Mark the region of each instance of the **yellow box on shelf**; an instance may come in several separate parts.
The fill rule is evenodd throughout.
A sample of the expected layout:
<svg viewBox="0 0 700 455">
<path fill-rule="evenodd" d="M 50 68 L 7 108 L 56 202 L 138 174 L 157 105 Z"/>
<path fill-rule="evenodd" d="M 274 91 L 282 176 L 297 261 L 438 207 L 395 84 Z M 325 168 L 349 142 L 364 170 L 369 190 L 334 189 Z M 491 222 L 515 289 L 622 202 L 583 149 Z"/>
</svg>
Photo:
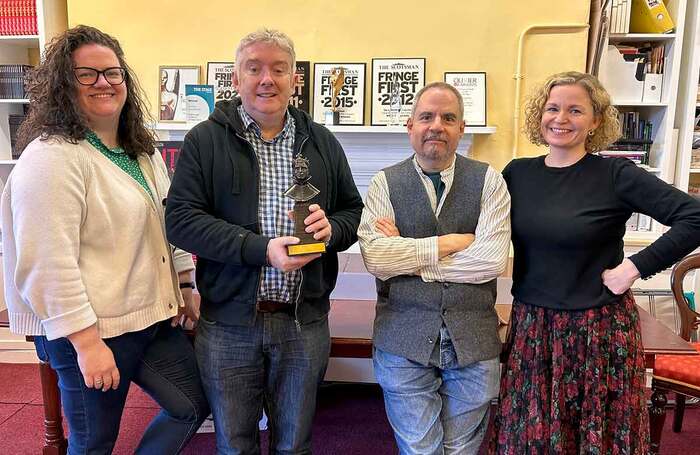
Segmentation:
<svg viewBox="0 0 700 455">
<path fill-rule="evenodd" d="M 659 34 L 672 33 L 675 31 L 675 25 L 663 1 L 664 0 L 632 0 L 632 7 L 630 19 L 630 33 L 661 33 Z"/>
</svg>

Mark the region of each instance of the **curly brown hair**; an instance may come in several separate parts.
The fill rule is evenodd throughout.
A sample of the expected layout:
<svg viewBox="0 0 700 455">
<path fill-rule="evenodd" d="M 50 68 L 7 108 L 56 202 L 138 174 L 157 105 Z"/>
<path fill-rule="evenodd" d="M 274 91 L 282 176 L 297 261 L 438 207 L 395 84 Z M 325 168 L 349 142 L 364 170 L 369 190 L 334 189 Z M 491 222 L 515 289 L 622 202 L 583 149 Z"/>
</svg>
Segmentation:
<svg viewBox="0 0 700 455">
<path fill-rule="evenodd" d="M 73 144 L 84 139 L 89 130 L 87 118 L 80 109 L 77 97 L 77 83 L 73 70 L 73 51 L 84 45 L 95 44 L 109 48 L 115 53 L 121 67 L 125 69 L 126 100 L 119 117 L 117 137 L 120 145 L 130 157 L 134 158 L 141 154 L 152 155 L 155 150 L 155 140 L 152 132 L 146 128 L 145 121 L 153 122 L 145 105 L 143 91 L 131 68 L 125 63 L 123 51 L 118 41 L 111 36 L 93 27 L 80 25 L 66 31 L 52 40 L 46 49 L 43 62 L 29 73 L 26 83 L 30 106 L 27 118 L 22 124 L 18 132 L 18 149 L 22 150 L 33 140 L 39 136 L 42 141 L 56 135 Z"/>
<path fill-rule="evenodd" d="M 552 88 L 561 85 L 578 85 L 584 88 L 588 94 L 592 105 L 595 117 L 600 120 L 600 124 L 586 140 L 585 145 L 587 152 L 593 152 L 603 150 L 621 137 L 621 128 L 618 116 L 618 111 L 611 103 L 610 95 L 595 76 L 589 74 L 572 71 L 553 74 L 542 85 L 538 86 L 527 100 L 525 108 L 525 119 L 523 130 L 533 144 L 540 145 L 548 145 L 542 136 L 541 127 L 542 114 Z"/>
</svg>

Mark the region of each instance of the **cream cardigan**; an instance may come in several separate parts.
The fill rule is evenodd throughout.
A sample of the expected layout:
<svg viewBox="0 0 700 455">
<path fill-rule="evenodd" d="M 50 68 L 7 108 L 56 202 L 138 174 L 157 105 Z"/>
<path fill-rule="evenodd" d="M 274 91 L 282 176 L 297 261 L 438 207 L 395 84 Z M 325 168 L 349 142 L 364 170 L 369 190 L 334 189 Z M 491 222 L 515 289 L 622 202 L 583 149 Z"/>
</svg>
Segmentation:
<svg viewBox="0 0 700 455">
<path fill-rule="evenodd" d="M 156 203 L 134 179 L 84 140 L 74 145 L 60 139 L 51 138 L 46 141 L 35 140 L 27 146 L 5 185 L 1 201 L 3 256 L 5 292 L 11 331 L 28 335 L 46 335 L 49 340 L 66 336 L 96 323 L 101 337 L 107 338 L 142 329 L 175 315 L 182 302 L 176 273 L 193 269 L 191 254 L 179 250 L 173 251 L 165 238 L 163 206 L 169 185 L 166 168 L 159 154 L 139 157 L 139 162 Z"/>
</svg>

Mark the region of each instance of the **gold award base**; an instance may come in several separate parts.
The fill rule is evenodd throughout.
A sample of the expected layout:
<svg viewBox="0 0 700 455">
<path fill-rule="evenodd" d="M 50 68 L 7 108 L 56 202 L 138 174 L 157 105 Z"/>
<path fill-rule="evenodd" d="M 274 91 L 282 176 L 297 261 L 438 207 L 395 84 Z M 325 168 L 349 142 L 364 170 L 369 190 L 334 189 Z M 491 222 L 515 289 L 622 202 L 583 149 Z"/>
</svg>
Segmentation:
<svg viewBox="0 0 700 455">
<path fill-rule="evenodd" d="M 325 243 L 314 239 L 312 234 L 305 232 L 304 220 L 310 213 L 308 208 L 310 204 L 309 202 L 296 202 L 294 205 L 294 213 L 295 227 L 294 236 L 300 238 L 300 243 L 298 244 L 287 246 L 288 255 L 293 256 L 311 254 L 322 253 L 326 252 Z"/>
<path fill-rule="evenodd" d="M 289 256 L 303 255 L 307 254 L 324 253 L 326 250 L 324 242 L 316 242 L 316 243 L 289 245 L 287 247 Z"/>
</svg>

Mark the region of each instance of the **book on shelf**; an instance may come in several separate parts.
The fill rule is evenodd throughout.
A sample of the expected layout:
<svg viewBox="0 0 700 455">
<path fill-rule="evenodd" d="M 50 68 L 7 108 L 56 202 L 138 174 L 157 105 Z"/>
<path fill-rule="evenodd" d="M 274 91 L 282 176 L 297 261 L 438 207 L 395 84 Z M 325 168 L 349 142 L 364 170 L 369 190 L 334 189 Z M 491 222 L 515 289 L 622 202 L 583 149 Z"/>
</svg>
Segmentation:
<svg viewBox="0 0 700 455">
<path fill-rule="evenodd" d="M 630 151 L 622 150 L 605 150 L 597 152 L 598 155 L 606 158 L 613 157 L 619 157 L 626 158 L 632 161 L 636 164 L 640 165 L 644 165 L 647 161 L 647 153 L 643 151 L 629 150 Z"/>
<path fill-rule="evenodd" d="M 621 34 L 629 33 L 630 16 L 631 8 L 631 0 L 610 0 L 609 11 L 610 9 L 610 33 Z"/>
<path fill-rule="evenodd" d="M 0 99 L 24 99 L 26 95 L 24 85 L 25 78 L 27 74 L 28 70 L 32 68 L 31 66 L 27 65 L 11 64 L 13 65 L 0 65 Z"/>
<path fill-rule="evenodd" d="M 9 36 L 38 35 L 36 0 L 2 0 L 0 3 L 0 35 Z"/>
<path fill-rule="evenodd" d="M 675 25 L 663 1 L 664 0 L 632 0 L 629 31 L 633 33 L 657 33 L 661 34 L 668 33 L 673 33 L 675 30 Z"/>
<path fill-rule="evenodd" d="M 700 143 L 698 143 L 698 148 L 694 148 L 691 152 L 691 157 L 690 168 L 693 169 L 700 169 Z"/>
<path fill-rule="evenodd" d="M 17 133 L 22 122 L 26 119 L 26 115 L 12 115 L 12 114 L 8 116 L 10 139 L 11 153 L 12 159 L 17 159 L 21 156 L 21 151 L 16 148 Z"/>
</svg>

